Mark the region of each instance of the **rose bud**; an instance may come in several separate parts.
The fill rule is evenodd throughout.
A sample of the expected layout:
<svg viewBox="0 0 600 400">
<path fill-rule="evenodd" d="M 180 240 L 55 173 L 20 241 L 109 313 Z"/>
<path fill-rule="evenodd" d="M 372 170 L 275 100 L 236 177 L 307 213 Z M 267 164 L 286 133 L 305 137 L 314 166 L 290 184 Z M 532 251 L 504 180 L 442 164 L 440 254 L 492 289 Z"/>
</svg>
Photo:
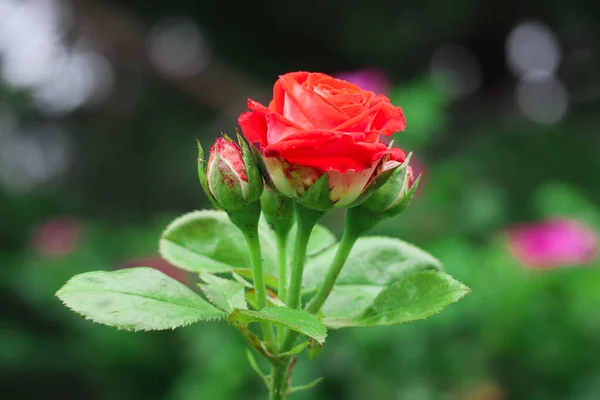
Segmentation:
<svg viewBox="0 0 600 400">
<path fill-rule="evenodd" d="M 375 191 L 361 206 L 373 211 L 378 212 L 392 212 L 396 214 L 402 211 L 408 204 L 414 192 L 413 189 L 415 181 L 412 169 L 409 163 L 410 155 L 400 168 L 396 169 L 393 174 L 382 187 Z"/>
<path fill-rule="evenodd" d="M 260 198 L 264 184 L 251 151 L 242 138 L 238 136 L 240 145 L 239 146 L 228 137 L 218 138 L 210 150 L 209 161 L 205 164 L 203 157 L 203 151 L 199 144 L 199 151 L 198 170 L 201 183 L 204 190 L 211 201 L 218 207 L 228 212 L 240 210 L 250 203 L 254 203 Z"/>
<path fill-rule="evenodd" d="M 412 169 L 409 165 L 410 155 L 402 166 L 394 171 L 391 177 L 367 199 L 360 205 L 349 210 L 348 216 L 352 222 L 352 226 L 355 233 L 359 234 L 373 227 L 383 220 L 395 216 L 406 209 L 418 187 L 419 179 L 414 180 Z"/>
<path fill-rule="evenodd" d="M 306 207 L 318 210 L 325 210 L 332 207 L 352 207 L 365 200 L 374 188 L 382 184 L 405 159 L 404 151 L 396 148 L 389 148 L 380 141 L 380 135 L 388 136 L 405 129 L 405 120 L 401 109 L 392 105 L 386 96 L 363 90 L 353 84 L 319 73 L 297 72 L 281 76 L 274 86 L 272 99 L 268 108 L 250 99 L 248 103 L 249 111 L 241 115 L 238 121 L 246 138 L 254 145 L 262 160 L 261 168 L 268 184 L 284 196 L 294 198 Z"/>
</svg>

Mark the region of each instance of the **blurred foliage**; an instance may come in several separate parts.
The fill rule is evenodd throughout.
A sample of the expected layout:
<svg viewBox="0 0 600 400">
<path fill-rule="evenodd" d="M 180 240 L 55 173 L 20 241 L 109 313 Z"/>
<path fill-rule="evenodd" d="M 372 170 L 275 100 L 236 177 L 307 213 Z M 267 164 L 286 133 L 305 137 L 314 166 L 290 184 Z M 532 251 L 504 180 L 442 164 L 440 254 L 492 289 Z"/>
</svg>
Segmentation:
<svg viewBox="0 0 600 400">
<path fill-rule="evenodd" d="M 593 39 L 599 35 L 598 2 L 547 3 L 534 5 L 478 2 L 392 3 L 381 0 L 364 3 L 306 0 L 291 13 L 285 2 L 241 3 L 188 1 L 160 2 L 99 2 L 127 11 L 148 27 L 168 16 L 185 15 L 198 22 L 209 40 L 216 57 L 255 77 L 257 85 L 267 89 L 278 73 L 302 69 L 332 72 L 372 65 L 385 69 L 396 84 L 389 95 L 407 114 L 408 130 L 395 136 L 396 144 L 414 153 L 423 174 L 422 185 L 408 212 L 379 226 L 374 231 L 415 242 L 442 260 L 449 272 L 473 289 L 474 294 L 431 319 L 395 327 L 331 331 L 326 349 L 316 361 L 300 360 L 296 368 L 298 385 L 322 376 L 326 379 L 314 390 L 293 396 L 297 399 L 457 399 L 589 400 L 600 398 L 600 260 L 593 265 L 544 271 L 525 269 L 507 250 L 503 230 L 509 224 L 555 216 L 575 217 L 600 232 L 598 100 L 571 103 L 567 117 L 553 125 L 538 125 L 517 114 L 513 101 L 514 82 L 503 58 L 505 35 L 523 18 L 539 18 L 551 24 L 568 52 L 579 47 L 597 46 Z M 37 110 L 28 92 L 0 84 L 0 110 L 8 110 L 21 128 L 51 121 L 66 129 L 72 145 L 72 167 L 57 181 L 22 194 L 0 186 L 0 298 L 4 305 L 0 327 L 0 389 L 8 398 L 167 399 L 260 399 L 262 384 L 248 366 L 242 339 L 223 323 L 201 324 L 171 332 L 143 333 L 120 332 L 78 318 L 61 305 L 53 294 L 73 273 L 116 268 L 125 262 L 156 253 L 158 236 L 171 218 L 189 210 L 208 207 L 196 178 L 196 138 L 210 142 L 222 128 L 230 132 L 249 92 L 240 91 L 230 109 L 217 111 L 133 62 L 116 60 L 115 92 L 105 105 L 50 119 Z M 468 45 L 480 60 L 485 79 L 479 93 L 455 102 L 435 86 L 426 71 L 432 50 L 448 41 Z M 35 226 L 61 214 L 74 217 L 81 223 L 80 239 L 73 251 L 63 256 L 43 257 L 31 242 Z M 341 213 L 331 213 L 324 221 L 339 235 Z M 590 88 L 600 80 L 597 67 L 584 79 Z M 580 82 L 577 74 L 564 76 L 565 82 Z M 596 61 L 599 49 L 591 47 Z"/>
</svg>

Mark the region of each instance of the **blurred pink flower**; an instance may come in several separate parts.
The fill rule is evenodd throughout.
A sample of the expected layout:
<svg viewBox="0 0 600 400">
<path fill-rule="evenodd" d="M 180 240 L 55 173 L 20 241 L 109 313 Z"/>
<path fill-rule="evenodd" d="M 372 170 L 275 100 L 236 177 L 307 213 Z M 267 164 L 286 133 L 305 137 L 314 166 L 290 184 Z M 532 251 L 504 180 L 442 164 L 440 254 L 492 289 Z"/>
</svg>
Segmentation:
<svg viewBox="0 0 600 400">
<path fill-rule="evenodd" d="M 142 267 L 150 267 L 162 272 L 172 278 L 177 280 L 186 285 L 190 283 L 186 271 L 177 268 L 159 256 L 157 255 L 146 258 L 134 260 L 126 262 L 119 267 L 123 269 L 127 268 Z"/>
<path fill-rule="evenodd" d="M 594 231 L 576 220 L 566 219 L 551 219 L 537 223 L 515 226 L 507 228 L 508 245 L 518 260 L 528 266 L 535 268 L 548 268 L 566 265 L 583 264 L 593 261 L 597 253 L 598 245 L 598 237 Z"/>
<path fill-rule="evenodd" d="M 65 216 L 53 218 L 42 223 L 34 228 L 32 240 L 33 247 L 36 252 L 42 256 L 47 257 L 55 257 L 65 255 L 73 251 L 80 242 L 81 231 L 79 221 L 73 217 Z"/>
<path fill-rule="evenodd" d="M 391 86 L 391 82 L 384 72 L 376 68 L 365 68 L 354 71 L 344 71 L 334 75 L 335 78 L 344 80 L 354 84 L 365 90 L 371 91 L 377 94 L 382 94 L 387 95 Z"/>
</svg>

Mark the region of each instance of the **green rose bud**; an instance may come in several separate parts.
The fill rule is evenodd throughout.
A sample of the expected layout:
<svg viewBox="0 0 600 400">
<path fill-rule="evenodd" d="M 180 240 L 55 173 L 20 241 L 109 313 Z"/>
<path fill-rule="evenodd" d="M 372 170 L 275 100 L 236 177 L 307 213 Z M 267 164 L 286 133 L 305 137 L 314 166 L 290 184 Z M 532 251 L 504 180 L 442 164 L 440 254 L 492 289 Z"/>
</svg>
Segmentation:
<svg viewBox="0 0 600 400">
<path fill-rule="evenodd" d="M 198 167 L 199 177 L 203 188 L 209 198 L 217 207 L 229 212 L 240 210 L 246 206 L 259 200 L 263 190 L 263 181 L 252 154 L 244 140 L 239 137 L 239 146 L 225 135 L 223 138 L 219 138 L 211 148 L 208 163 L 204 162 L 202 149 L 199 145 L 199 162 Z"/>
<path fill-rule="evenodd" d="M 393 217 L 401 212 L 407 207 L 415 192 L 418 186 L 418 180 L 414 179 L 412 168 L 408 165 L 410 156 L 398 169 L 394 170 L 391 176 L 361 204 L 348 210 L 347 218 L 349 218 L 350 224 L 354 233 L 358 235 L 375 226 L 382 220 Z"/>
<path fill-rule="evenodd" d="M 397 214 L 405 208 L 412 197 L 411 190 L 415 182 L 412 169 L 408 164 L 408 159 L 400 168 L 396 170 L 383 186 L 377 190 L 364 202 L 362 206 L 374 212 L 383 212 Z"/>
</svg>

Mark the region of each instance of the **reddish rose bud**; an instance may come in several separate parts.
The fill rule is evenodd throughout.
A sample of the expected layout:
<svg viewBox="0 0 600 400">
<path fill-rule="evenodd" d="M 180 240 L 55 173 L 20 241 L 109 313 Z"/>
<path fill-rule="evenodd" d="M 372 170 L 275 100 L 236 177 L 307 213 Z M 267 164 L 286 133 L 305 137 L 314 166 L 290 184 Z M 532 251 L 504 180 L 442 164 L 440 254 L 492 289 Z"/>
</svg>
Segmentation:
<svg viewBox="0 0 600 400">
<path fill-rule="evenodd" d="M 199 177 L 206 194 L 216 206 L 226 211 L 237 211 L 249 204 L 255 202 L 259 199 L 263 189 L 263 182 L 253 156 L 245 142 L 240 138 L 240 146 L 225 136 L 218 139 L 211 148 L 208 163 L 204 164 L 202 148 L 199 146 L 200 155 L 199 160 Z"/>
</svg>

